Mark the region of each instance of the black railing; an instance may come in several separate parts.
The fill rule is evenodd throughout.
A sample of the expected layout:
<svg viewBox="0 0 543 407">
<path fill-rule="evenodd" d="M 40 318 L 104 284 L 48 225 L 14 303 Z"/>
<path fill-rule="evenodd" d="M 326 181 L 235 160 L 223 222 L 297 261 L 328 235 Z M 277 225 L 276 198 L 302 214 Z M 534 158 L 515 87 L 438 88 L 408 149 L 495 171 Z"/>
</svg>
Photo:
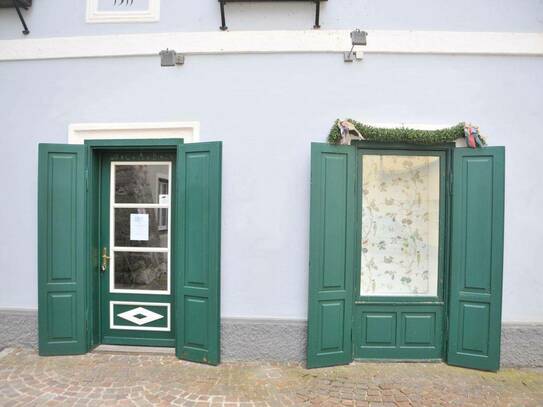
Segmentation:
<svg viewBox="0 0 543 407">
<path fill-rule="evenodd" d="M 320 28 L 320 2 L 328 0 L 218 0 L 220 4 L 221 20 L 221 24 L 220 29 L 224 31 L 228 29 L 226 24 L 225 9 L 225 4 L 235 2 L 284 2 L 288 1 L 293 2 L 299 2 L 301 1 L 306 2 L 310 2 L 315 3 L 315 22 L 313 28 L 316 29 Z"/>
</svg>

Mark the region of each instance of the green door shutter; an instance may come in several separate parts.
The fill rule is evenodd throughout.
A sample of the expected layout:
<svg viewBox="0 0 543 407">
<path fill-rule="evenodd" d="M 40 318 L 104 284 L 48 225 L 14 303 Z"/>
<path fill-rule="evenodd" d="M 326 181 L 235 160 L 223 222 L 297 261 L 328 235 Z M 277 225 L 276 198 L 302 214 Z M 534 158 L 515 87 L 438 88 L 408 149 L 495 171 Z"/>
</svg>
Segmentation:
<svg viewBox="0 0 543 407">
<path fill-rule="evenodd" d="M 311 153 L 311 189 L 310 234 L 309 296 L 308 325 L 307 368 L 346 364 L 352 362 L 352 342 L 351 337 L 354 254 L 357 219 L 355 219 L 356 149 L 350 146 L 334 146 L 327 144 L 313 143 Z"/>
<path fill-rule="evenodd" d="M 176 258 L 175 293 L 176 342 L 176 353 L 178 358 L 217 365 L 220 360 L 220 245 L 221 223 L 221 156 L 222 144 L 218 142 L 185 144 L 178 148 L 177 183 L 179 202 L 177 206 L 178 234 L 175 239 L 174 250 Z"/>
<path fill-rule="evenodd" d="M 499 369 L 501 325 L 501 308 L 503 253 L 504 183 L 504 147 L 487 147 L 480 149 L 457 148 L 454 152 L 453 175 L 451 262 L 451 279 L 450 291 L 448 363 L 459 366 L 495 371 Z"/>
<path fill-rule="evenodd" d="M 86 191 L 85 178 L 85 147 L 81 145 L 39 144 L 38 200 L 38 311 L 39 355 L 64 355 L 85 353 L 87 349 L 85 330 L 85 198 Z"/>
</svg>

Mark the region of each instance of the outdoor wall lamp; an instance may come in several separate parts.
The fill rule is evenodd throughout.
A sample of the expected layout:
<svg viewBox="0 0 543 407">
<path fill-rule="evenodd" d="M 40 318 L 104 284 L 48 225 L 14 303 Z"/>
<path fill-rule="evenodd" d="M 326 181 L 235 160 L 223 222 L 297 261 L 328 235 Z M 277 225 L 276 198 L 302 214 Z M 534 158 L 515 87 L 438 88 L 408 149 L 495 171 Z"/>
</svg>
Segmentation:
<svg viewBox="0 0 543 407">
<path fill-rule="evenodd" d="M 367 37 L 368 33 L 359 29 L 356 29 L 350 33 L 351 40 L 352 44 L 351 50 L 348 52 L 344 52 L 344 62 L 353 62 L 355 58 L 361 59 L 361 54 L 360 56 L 355 52 L 353 50 L 355 46 L 367 46 Z"/>
<path fill-rule="evenodd" d="M 159 52 L 159 54 L 161 61 L 161 66 L 164 67 L 170 67 L 178 65 L 183 65 L 185 60 L 185 56 L 182 54 L 178 54 L 175 50 L 171 50 L 167 49 Z"/>
</svg>

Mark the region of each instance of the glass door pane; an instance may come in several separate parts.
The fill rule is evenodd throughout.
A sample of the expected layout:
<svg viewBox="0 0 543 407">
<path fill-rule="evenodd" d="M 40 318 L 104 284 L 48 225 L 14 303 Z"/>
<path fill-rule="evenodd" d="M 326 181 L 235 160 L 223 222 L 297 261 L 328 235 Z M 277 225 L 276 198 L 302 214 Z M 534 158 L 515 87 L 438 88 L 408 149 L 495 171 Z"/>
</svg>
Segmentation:
<svg viewBox="0 0 543 407">
<path fill-rule="evenodd" d="M 141 203 L 156 204 L 160 203 L 160 196 L 164 194 L 164 187 L 168 190 L 170 176 L 169 172 L 170 168 L 169 163 L 149 163 L 134 162 L 130 164 L 125 162 L 118 162 L 113 164 L 112 173 L 115 180 L 114 193 L 115 203 L 126 203 L 130 204 Z"/>
<path fill-rule="evenodd" d="M 110 214 L 110 242 L 114 243 L 111 252 L 110 281 L 110 293 L 170 294 L 170 230 L 171 162 L 111 162 L 111 193 L 112 199 Z"/>
<path fill-rule="evenodd" d="M 364 154 L 362 158 L 362 180 L 361 283 L 361 296 L 437 296 L 438 284 L 439 250 L 440 188 L 440 157 L 420 155 L 376 155 Z"/>
</svg>

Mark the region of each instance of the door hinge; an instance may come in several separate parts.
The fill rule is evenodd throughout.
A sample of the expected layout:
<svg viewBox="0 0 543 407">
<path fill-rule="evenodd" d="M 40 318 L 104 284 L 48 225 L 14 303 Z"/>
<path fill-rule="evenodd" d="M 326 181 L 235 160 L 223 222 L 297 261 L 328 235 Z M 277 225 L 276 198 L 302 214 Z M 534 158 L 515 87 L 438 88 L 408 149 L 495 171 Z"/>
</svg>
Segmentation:
<svg viewBox="0 0 543 407">
<path fill-rule="evenodd" d="M 446 315 L 445 320 L 444 338 L 443 342 L 445 352 L 448 348 L 449 334 L 449 317 L 450 316 Z M 448 309 L 447 312 L 448 314 Z"/>
<path fill-rule="evenodd" d="M 351 335 L 351 358 L 353 357 L 355 350 L 354 338 L 353 331 L 353 327 L 351 322 L 350 337 Z"/>
<path fill-rule="evenodd" d="M 453 195 L 453 174 L 451 173 L 450 172 L 448 178 L 448 182 L 449 194 L 452 195 Z"/>
<path fill-rule="evenodd" d="M 88 192 L 89 176 L 89 172 L 87 168 L 85 171 L 85 183 L 86 189 Z"/>
</svg>

